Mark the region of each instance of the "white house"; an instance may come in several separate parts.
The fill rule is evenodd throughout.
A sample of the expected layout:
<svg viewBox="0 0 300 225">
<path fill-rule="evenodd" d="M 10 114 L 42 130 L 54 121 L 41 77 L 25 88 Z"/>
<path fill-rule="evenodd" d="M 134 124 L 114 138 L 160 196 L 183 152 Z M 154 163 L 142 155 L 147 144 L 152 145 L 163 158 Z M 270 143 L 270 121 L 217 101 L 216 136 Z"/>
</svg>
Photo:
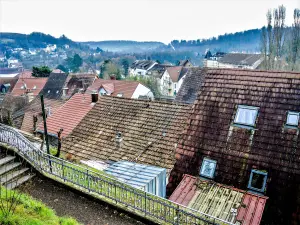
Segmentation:
<svg viewBox="0 0 300 225">
<path fill-rule="evenodd" d="M 130 75 L 134 76 L 138 76 L 140 75 L 145 76 L 148 71 L 154 66 L 159 63 L 156 62 L 151 60 L 136 60 L 131 66 L 129 70 Z"/>
<path fill-rule="evenodd" d="M 50 52 L 55 51 L 57 47 L 56 44 L 52 44 L 54 45 L 51 44 L 47 45 L 47 47 L 43 50 L 46 52 Z"/>
<path fill-rule="evenodd" d="M 160 86 L 161 94 L 165 96 L 172 96 L 170 97 L 176 96 L 188 70 L 189 69 L 183 66 L 172 66 L 157 64 L 148 71 L 146 75 L 150 77 L 150 76 L 155 78 L 157 79 Z"/>
<path fill-rule="evenodd" d="M 147 87 L 140 83 L 136 81 L 114 80 L 113 80 L 96 79 L 92 85 L 87 89 L 86 93 L 98 93 L 101 95 L 109 95 L 119 97 L 130 98 L 137 99 L 142 96 L 143 96 L 153 100 L 154 96 L 151 90 Z"/>
<path fill-rule="evenodd" d="M 204 67 L 221 68 L 234 68 L 251 69 L 255 69 L 261 64 L 263 60 L 263 56 L 260 54 L 254 54 L 234 53 L 228 53 L 221 57 L 216 57 L 214 56 L 203 60 Z"/>
</svg>

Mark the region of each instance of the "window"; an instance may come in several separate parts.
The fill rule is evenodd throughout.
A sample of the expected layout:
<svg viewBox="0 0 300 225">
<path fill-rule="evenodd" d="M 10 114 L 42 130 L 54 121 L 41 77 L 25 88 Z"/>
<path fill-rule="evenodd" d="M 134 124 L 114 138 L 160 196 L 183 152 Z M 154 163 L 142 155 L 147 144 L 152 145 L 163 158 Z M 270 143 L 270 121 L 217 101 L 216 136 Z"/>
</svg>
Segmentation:
<svg viewBox="0 0 300 225">
<path fill-rule="evenodd" d="M 250 178 L 248 184 L 248 189 L 249 189 L 260 192 L 264 192 L 265 190 L 267 178 L 267 172 L 265 172 L 257 170 L 252 169 L 250 176 Z"/>
<path fill-rule="evenodd" d="M 119 93 L 118 92 L 117 97 L 123 97 L 123 93 Z"/>
<path fill-rule="evenodd" d="M 286 125 L 293 126 L 298 126 L 299 118 L 299 113 L 297 112 L 288 112 L 287 118 Z"/>
<path fill-rule="evenodd" d="M 208 159 L 209 158 L 204 158 L 202 164 L 200 172 L 200 176 L 203 176 L 209 178 L 213 178 L 214 176 L 215 171 L 216 167 L 216 163 L 218 163 L 214 160 Z"/>
<path fill-rule="evenodd" d="M 238 108 L 235 118 L 234 123 L 246 125 L 251 126 L 255 126 L 255 122 L 257 117 L 258 111 L 258 107 L 246 106 L 239 105 Z"/>
</svg>

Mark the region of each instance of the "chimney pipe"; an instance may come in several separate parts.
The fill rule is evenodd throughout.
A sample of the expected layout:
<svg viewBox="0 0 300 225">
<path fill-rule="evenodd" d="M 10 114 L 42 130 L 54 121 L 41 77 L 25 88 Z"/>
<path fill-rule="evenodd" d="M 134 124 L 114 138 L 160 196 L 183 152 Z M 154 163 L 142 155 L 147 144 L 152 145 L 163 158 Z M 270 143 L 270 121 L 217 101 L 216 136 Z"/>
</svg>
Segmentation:
<svg viewBox="0 0 300 225">
<path fill-rule="evenodd" d="M 92 102 L 92 103 L 96 103 L 98 100 L 98 93 L 93 93 L 91 94 Z"/>
</svg>

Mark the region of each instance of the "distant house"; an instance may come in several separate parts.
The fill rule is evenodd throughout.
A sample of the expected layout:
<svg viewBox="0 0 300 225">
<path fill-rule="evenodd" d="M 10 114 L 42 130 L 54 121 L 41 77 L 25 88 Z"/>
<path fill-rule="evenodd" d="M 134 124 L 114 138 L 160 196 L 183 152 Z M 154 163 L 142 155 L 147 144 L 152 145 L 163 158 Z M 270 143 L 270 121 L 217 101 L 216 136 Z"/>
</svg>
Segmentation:
<svg viewBox="0 0 300 225">
<path fill-rule="evenodd" d="M 180 138 L 180 134 L 184 127 L 190 106 L 181 104 L 175 104 L 155 101 L 141 100 L 108 96 L 100 96 L 97 103 L 73 130 L 62 142 L 62 151 L 69 154 L 82 161 L 88 162 L 92 165 L 97 164 L 101 165 L 105 164 L 109 166 L 114 162 L 125 161 L 154 166 L 167 169 L 167 175 L 174 166 L 175 158 L 174 151 L 177 143 Z"/>
<path fill-rule="evenodd" d="M 136 76 L 141 75 L 143 76 L 146 75 L 147 71 L 151 69 L 153 66 L 157 64 L 157 62 L 150 60 L 136 60 L 130 67 L 129 71 L 130 75 Z"/>
<path fill-rule="evenodd" d="M 205 179 L 188 175 L 184 175 L 183 179 L 169 199 L 174 202 L 188 207 L 197 211 L 201 214 L 213 216 L 216 220 L 214 221 L 219 224 L 225 224 L 258 225 L 260 224 L 267 198 L 267 197 L 238 189 L 233 187 L 227 186 Z"/>
<path fill-rule="evenodd" d="M 300 73 L 290 72 L 262 71 L 239 69 L 217 69 L 206 69 L 202 83 L 198 91 L 198 95 L 195 101 L 184 132 L 176 150 L 176 162 L 170 178 L 169 190 L 175 189 L 185 173 L 194 176 L 200 176 L 204 178 L 269 197 L 264 215 L 265 224 L 299 224 L 299 211 L 300 185 L 299 154 L 300 144 L 299 140 L 300 94 Z M 200 74 L 204 70 L 198 68 Z"/>
<path fill-rule="evenodd" d="M 40 92 L 44 87 L 48 79 L 49 78 L 40 78 L 32 77 L 30 78 L 19 78 L 18 81 L 12 90 L 11 94 L 14 96 L 27 96 L 28 98 L 28 102 L 32 101 Z"/>
<path fill-rule="evenodd" d="M 206 67 L 221 68 L 234 68 L 251 69 L 255 69 L 261 64 L 263 60 L 263 56 L 260 54 L 254 54 L 234 53 L 229 53 L 227 54 L 223 54 L 217 55 L 207 59 L 204 59 L 204 66 Z"/>
<path fill-rule="evenodd" d="M 194 68 L 189 68 L 187 73 L 185 76 L 177 94 L 174 101 L 176 102 L 183 103 L 192 104 L 196 100 L 198 92 L 203 82 L 206 70 L 207 69 L 200 69 L 197 67 L 192 67 Z"/>
<path fill-rule="evenodd" d="M 88 112 L 92 109 L 95 104 L 97 100 L 92 98 L 90 94 L 84 94 L 78 93 L 73 95 L 69 100 L 60 107 L 47 118 L 47 126 L 48 134 L 52 139 L 51 143 L 55 145 L 57 144 L 56 139 L 57 141 L 57 132 L 61 129 L 63 129 L 62 133 L 62 137 L 68 136 L 71 132 Z M 37 132 L 44 133 L 44 126 L 42 121 L 37 128 Z"/>
<path fill-rule="evenodd" d="M 151 99 L 153 99 L 153 94 L 151 90 L 147 87 L 140 83 L 135 81 L 115 80 L 110 80 L 98 79 L 88 88 L 86 93 L 99 93 L 99 95 L 109 95 L 119 97 L 128 98 L 132 98 L 136 99 L 140 97 L 141 96 L 146 96 Z"/>
<path fill-rule="evenodd" d="M 19 60 L 14 57 L 11 57 L 7 60 L 8 64 L 8 65 L 13 64 L 15 64 L 19 62 Z"/>
<path fill-rule="evenodd" d="M 22 68 L 0 68 L 0 78 L 12 78 L 16 77 L 15 78 L 22 72 Z"/>
<path fill-rule="evenodd" d="M 6 59 L 5 55 L 1 53 L 0 54 L 0 62 L 4 62 Z"/>
<path fill-rule="evenodd" d="M 55 51 L 57 47 L 56 44 L 48 44 L 46 48 L 45 47 L 44 51 L 49 53 Z"/>
<path fill-rule="evenodd" d="M 189 61 L 191 60 L 186 59 L 188 60 L 181 60 L 179 61 L 179 65 L 177 66 L 181 66 L 189 68 L 187 67 L 193 67 L 193 64 Z"/>
<path fill-rule="evenodd" d="M 63 88 L 65 84 L 68 74 L 59 74 L 51 73 L 48 79 L 43 88 L 40 92 L 44 97 L 45 107 L 46 113 L 48 117 L 52 115 L 58 108 L 64 104 L 64 102 L 61 98 L 63 94 Z M 34 99 L 22 109 L 14 113 L 13 117 L 14 123 L 18 124 L 17 128 L 29 133 L 34 133 L 36 130 L 38 125 L 42 120 L 42 116 L 41 101 L 38 96 Z"/>
<path fill-rule="evenodd" d="M 86 92 L 87 88 L 91 86 L 98 77 L 96 74 L 90 74 L 76 73 L 74 74 L 69 74 L 66 80 L 65 84 L 63 88 L 63 92 L 62 97 L 64 99 L 68 99 L 76 93 L 82 93 Z"/>
</svg>

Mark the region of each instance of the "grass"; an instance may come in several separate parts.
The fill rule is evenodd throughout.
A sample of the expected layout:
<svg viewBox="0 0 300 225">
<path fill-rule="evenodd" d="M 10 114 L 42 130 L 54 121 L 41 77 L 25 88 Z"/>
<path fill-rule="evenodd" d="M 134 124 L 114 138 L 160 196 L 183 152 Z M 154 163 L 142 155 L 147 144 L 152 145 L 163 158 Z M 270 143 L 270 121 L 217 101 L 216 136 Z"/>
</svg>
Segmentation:
<svg viewBox="0 0 300 225">
<path fill-rule="evenodd" d="M 3 225 L 81 225 L 77 221 L 72 218 L 60 217 L 57 216 L 54 211 L 39 201 L 35 200 L 31 197 L 25 194 L 23 194 L 17 191 L 8 190 L 1 186 L 0 203 L 1 207 L 0 212 L 0 224 Z M 15 206 L 15 209 L 8 213 L 9 206 Z"/>
</svg>

